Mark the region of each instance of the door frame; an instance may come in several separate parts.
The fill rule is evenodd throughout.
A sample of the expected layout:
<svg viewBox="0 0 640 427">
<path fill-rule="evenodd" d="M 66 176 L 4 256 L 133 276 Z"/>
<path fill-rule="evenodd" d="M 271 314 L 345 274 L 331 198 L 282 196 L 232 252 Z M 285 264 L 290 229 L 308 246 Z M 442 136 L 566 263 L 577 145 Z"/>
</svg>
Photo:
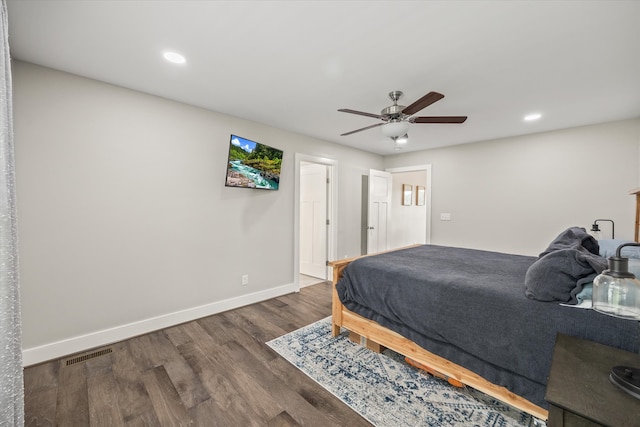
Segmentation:
<svg viewBox="0 0 640 427">
<path fill-rule="evenodd" d="M 327 166 L 327 174 L 329 181 L 327 196 L 327 218 L 329 222 L 327 233 L 327 260 L 335 260 L 337 256 L 337 235 L 338 189 L 338 160 L 315 156 L 299 153 L 295 153 L 295 176 L 294 209 L 294 283 L 296 291 L 300 290 L 299 276 L 300 272 L 300 207 L 301 201 L 300 190 L 300 176 L 301 162 L 315 163 Z M 327 266 L 327 278 L 331 280 L 330 267 Z"/>
<path fill-rule="evenodd" d="M 431 195 L 432 191 L 432 164 L 427 164 L 425 165 L 421 165 L 392 168 L 386 168 L 385 171 L 392 173 L 420 171 L 426 171 L 425 195 L 426 213 L 426 238 L 425 240 L 427 244 L 431 244 L 431 233 L 432 211 L 432 199 Z"/>
</svg>

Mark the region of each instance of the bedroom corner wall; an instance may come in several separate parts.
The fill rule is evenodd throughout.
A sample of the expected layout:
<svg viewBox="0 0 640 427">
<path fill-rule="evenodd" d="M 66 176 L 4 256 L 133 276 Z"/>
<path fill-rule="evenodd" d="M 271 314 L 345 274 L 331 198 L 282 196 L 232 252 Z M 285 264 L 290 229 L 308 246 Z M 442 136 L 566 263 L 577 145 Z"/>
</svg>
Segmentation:
<svg viewBox="0 0 640 427">
<path fill-rule="evenodd" d="M 589 229 L 594 219 L 612 219 L 615 223 L 616 238 L 632 239 L 635 219 L 635 201 L 628 191 L 639 185 L 640 163 L 640 118 L 523 136 L 390 156 L 385 157 L 385 168 L 423 164 L 432 164 L 432 214 L 431 243 L 491 250 L 528 255 L 538 255 L 556 235 L 569 226 L 577 225 Z M 452 221 L 440 221 L 440 213 L 450 213 Z M 610 227 L 604 222 L 603 231 L 610 234 Z"/>
<path fill-rule="evenodd" d="M 371 168 L 382 169 L 382 157 L 127 89 L 14 60 L 14 110 L 19 239 L 21 261 L 24 364 L 29 365 L 296 290 L 293 276 L 294 152 L 339 160 L 338 252 L 340 257 L 360 254 L 360 180 Z M 230 132 L 285 150 L 280 188 L 277 192 L 223 187 Z M 249 284 L 241 287 L 241 275 L 249 275 Z"/>
</svg>

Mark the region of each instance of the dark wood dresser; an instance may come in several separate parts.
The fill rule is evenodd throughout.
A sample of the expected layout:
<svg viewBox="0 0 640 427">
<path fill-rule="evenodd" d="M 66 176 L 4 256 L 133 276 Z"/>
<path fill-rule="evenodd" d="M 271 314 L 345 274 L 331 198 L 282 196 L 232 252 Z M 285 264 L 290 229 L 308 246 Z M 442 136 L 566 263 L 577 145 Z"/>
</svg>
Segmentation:
<svg viewBox="0 0 640 427">
<path fill-rule="evenodd" d="M 547 427 L 597 426 L 601 425 L 615 427 L 640 427 L 640 400 L 615 387 L 609 379 L 609 373 L 612 367 L 618 365 L 640 367 L 640 355 L 558 333 L 545 398 L 550 404 Z"/>
</svg>

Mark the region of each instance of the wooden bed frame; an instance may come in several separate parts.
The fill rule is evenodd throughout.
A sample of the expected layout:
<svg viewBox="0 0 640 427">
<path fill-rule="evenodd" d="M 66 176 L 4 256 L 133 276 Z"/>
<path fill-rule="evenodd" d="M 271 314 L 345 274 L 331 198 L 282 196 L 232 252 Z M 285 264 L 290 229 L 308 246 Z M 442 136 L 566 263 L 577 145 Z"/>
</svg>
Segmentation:
<svg viewBox="0 0 640 427">
<path fill-rule="evenodd" d="M 384 348 L 388 348 L 400 354 L 430 367 L 447 377 L 453 379 L 506 403 L 541 420 L 546 421 L 548 417 L 548 411 L 522 397 L 511 392 L 504 387 L 493 384 L 472 371 L 451 362 L 426 350 L 410 340 L 391 330 L 348 310 L 340 301 L 335 286 L 340 278 L 345 267 L 360 256 L 346 259 L 329 262 L 329 266 L 333 268 L 332 317 L 332 336 L 339 336 L 342 327 L 349 331 L 351 339 L 377 352 L 381 352 Z"/>
</svg>

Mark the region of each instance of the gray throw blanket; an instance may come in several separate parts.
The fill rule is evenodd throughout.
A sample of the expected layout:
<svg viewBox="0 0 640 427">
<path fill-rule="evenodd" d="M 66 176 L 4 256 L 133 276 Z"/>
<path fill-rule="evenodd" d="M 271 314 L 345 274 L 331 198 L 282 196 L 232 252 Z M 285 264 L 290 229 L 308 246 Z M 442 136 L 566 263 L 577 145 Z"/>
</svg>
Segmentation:
<svg viewBox="0 0 640 427">
<path fill-rule="evenodd" d="M 607 260 L 599 255 L 599 247 L 597 241 L 582 228 L 578 227 L 571 227 L 560 234 L 528 269 L 525 278 L 525 294 L 528 298 L 540 301 L 559 301 L 564 303 L 575 304 L 579 303 L 576 296 L 583 289 L 584 285 L 590 282 L 608 266 Z"/>
</svg>

